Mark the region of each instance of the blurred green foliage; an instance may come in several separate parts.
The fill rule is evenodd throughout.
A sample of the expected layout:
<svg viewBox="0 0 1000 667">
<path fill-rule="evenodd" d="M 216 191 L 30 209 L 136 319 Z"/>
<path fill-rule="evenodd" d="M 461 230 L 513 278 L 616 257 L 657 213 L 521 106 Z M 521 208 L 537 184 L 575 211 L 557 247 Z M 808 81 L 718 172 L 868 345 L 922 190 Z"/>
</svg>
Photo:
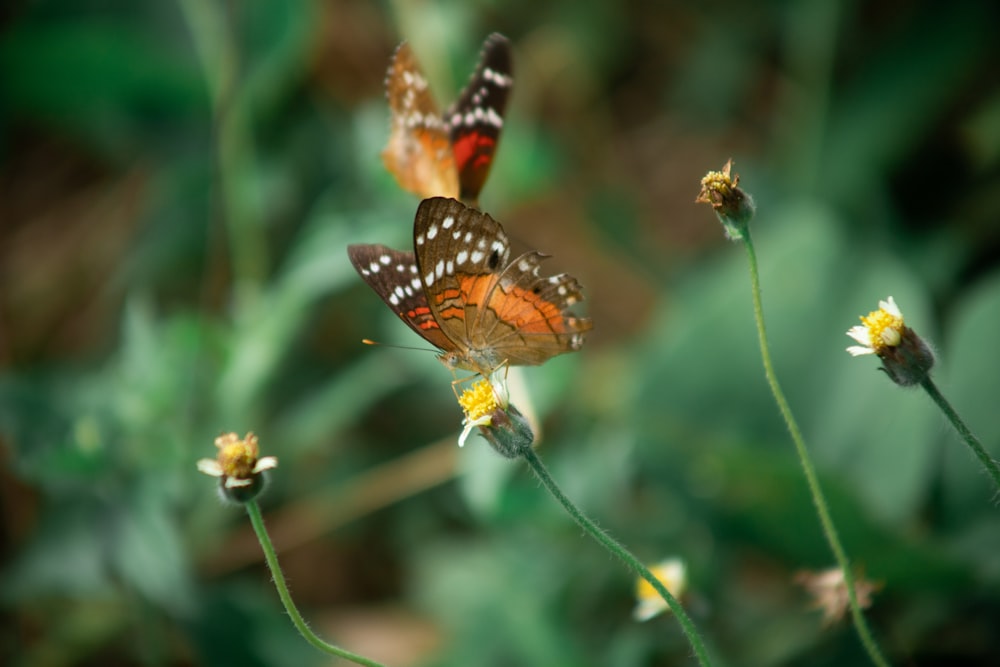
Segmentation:
<svg viewBox="0 0 1000 667">
<path fill-rule="evenodd" d="M 935 378 L 990 452 L 998 452 L 1000 289 L 1000 103 L 996 3 L 735 3 L 363 1 L 229 3 L 21 0 L 0 10 L 0 496 L 3 521 L 0 662 L 13 665 L 321 664 L 324 659 L 298 638 L 279 605 L 241 511 L 214 500 L 214 482 L 194 469 L 220 431 L 257 432 L 264 453 L 280 457 L 263 503 L 295 595 L 319 634 L 394 665 L 690 665 L 689 647 L 671 618 L 632 622 L 633 581 L 573 525 L 522 467 L 494 456 L 478 438 L 456 451 L 460 416 L 445 371 L 428 353 L 361 346 L 362 337 L 400 346 L 420 344 L 355 276 L 344 251 L 351 241 L 408 245 L 416 200 L 398 189 L 377 158 L 389 130 L 381 82 L 395 43 L 409 38 L 444 103 L 462 86 L 485 34 L 501 31 L 514 41 L 516 85 L 497 163 L 481 202 L 516 239 L 554 255 L 551 266 L 581 278 L 596 327 L 584 350 L 523 373 L 545 429 L 540 452 L 569 495 L 643 559 L 683 556 L 692 574 L 686 604 L 721 665 L 863 665 L 866 660 L 848 623 L 823 628 L 793 574 L 832 565 L 789 439 L 763 382 L 743 255 L 725 242 L 709 208 L 693 206 L 700 177 L 732 156 L 759 208 L 753 230 L 763 271 L 764 305 L 778 371 L 816 461 L 848 554 L 882 589 L 869 613 L 876 635 L 895 665 L 1000 664 L 1000 523 L 990 482 L 924 395 L 895 388 L 868 359 L 849 359 L 843 332 L 890 293 L 940 356 Z"/>
</svg>

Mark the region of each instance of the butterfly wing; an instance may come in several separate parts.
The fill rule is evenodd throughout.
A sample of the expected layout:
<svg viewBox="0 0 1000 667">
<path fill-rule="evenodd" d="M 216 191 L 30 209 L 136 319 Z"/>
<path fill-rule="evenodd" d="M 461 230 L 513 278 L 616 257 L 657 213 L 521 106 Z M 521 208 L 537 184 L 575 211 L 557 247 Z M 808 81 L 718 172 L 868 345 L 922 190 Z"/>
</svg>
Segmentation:
<svg viewBox="0 0 1000 667">
<path fill-rule="evenodd" d="M 454 348 L 447 336 L 443 334 L 429 307 L 418 273 L 414 253 L 395 250 L 379 244 L 348 245 L 349 259 L 360 276 L 401 319 L 428 342 L 444 351 L 450 351 Z"/>
<path fill-rule="evenodd" d="M 397 48 L 387 75 L 386 86 L 391 118 L 389 140 L 382 154 L 384 165 L 395 177 L 401 187 L 422 197 L 459 195 L 459 179 L 452 150 L 448 127 L 441 116 L 425 77 L 408 44 L 404 42 Z"/>
<path fill-rule="evenodd" d="M 591 328 L 590 319 L 574 317 L 567 309 L 582 298 L 579 284 L 566 274 L 545 278 L 538 274 L 541 253 L 527 253 L 511 264 L 508 238 L 499 223 L 488 215 L 451 199 L 433 198 L 420 203 L 414 225 L 414 245 L 419 276 L 431 314 L 462 357 L 457 365 L 481 372 L 488 372 L 505 362 L 514 365 L 537 365 L 558 354 L 578 349 L 583 344 L 583 334 Z"/>
<path fill-rule="evenodd" d="M 495 32 L 485 40 L 477 67 L 469 82 L 456 101 L 444 114 L 458 175 L 460 200 L 475 203 L 491 168 L 503 123 L 503 118 L 512 83 L 512 59 L 509 39 Z"/>
<path fill-rule="evenodd" d="M 506 360 L 512 365 L 538 365 L 557 355 L 581 349 L 586 332 L 592 329 L 592 319 L 574 315 L 569 308 L 583 299 L 581 286 L 575 278 L 564 273 L 548 277 L 539 275 L 540 263 L 546 256 L 538 252 L 528 252 L 509 264 L 500 276 L 483 309 L 483 320 L 478 327 L 487 332 L 496 355 Z"/>
</svg>

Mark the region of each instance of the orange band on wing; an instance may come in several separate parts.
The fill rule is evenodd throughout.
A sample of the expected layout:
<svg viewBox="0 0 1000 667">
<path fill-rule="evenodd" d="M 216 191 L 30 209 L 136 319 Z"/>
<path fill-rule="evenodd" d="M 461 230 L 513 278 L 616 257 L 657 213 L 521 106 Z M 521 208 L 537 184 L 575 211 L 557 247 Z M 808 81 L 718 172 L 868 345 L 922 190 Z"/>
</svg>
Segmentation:
<svg viewBox="0 0 1000 667">
<path fill-rule="evenodd" d="M 558 305 L 543 299 L 533 291 L 514 286 L 496 290 L 496 277 L 492 275 L 456 276 L 459 281 L 459 287 L 446 290 L 435 296 L 438 306 L 453 300 L 459 304 L 439 310 L 437 315 L 443 319 L 459 318 L 464 320 L 466 307 L 487 308 L 494 312 L 499 319 L 521 334 L 537 334 L 568 333 L 564 316 Z"/>
<path fill-rule="evenodd" d="M 415 323 L 421 330 L 440 329 L 439 325 L 433 317 L 429 308 L 425 306 L 422 306 L 403 313 L 399 313 L 400 317 L 406 320 Z"/>
</svg>

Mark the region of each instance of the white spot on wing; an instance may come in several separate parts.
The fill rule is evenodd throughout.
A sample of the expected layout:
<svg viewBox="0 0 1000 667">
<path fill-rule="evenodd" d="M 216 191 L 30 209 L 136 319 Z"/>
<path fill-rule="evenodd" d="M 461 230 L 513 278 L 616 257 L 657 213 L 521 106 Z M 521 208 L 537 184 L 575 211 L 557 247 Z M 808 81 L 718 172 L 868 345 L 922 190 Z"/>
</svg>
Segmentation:
<svg viewBox="0 0 1000 667">
<path fill-rule="evenodd" d="M 493 83 L 497 86 L 503 88 L 509 87 L 512 83 L 512 77 L 503 74 L 491 68 L 488 67 L 483 70 L 483 77 L 484 79 Z"/>
</svg>

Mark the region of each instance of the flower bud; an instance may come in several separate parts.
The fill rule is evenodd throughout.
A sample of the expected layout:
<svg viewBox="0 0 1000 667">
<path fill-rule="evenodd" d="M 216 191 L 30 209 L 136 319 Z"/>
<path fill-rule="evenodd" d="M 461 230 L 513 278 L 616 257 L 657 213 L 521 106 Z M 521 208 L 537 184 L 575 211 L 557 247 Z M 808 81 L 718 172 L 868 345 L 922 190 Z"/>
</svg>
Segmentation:
<svg viewBox="0 0 1000 667">
<path fill-rule="evenodd" d="M 750 221 L 755 213 L 755 206 L 750 195 L 739 188 L 739 175 L 731 173 L 733 161 L 729 159 L 721 171 L 711 171 L 701 180 L 701 189 L 695 201 L 697 203 L 706 203 L 712 206 L 724 227 L 727 237 L 731 240 L 739 240 L 744 238 Z"/>
</svg>

